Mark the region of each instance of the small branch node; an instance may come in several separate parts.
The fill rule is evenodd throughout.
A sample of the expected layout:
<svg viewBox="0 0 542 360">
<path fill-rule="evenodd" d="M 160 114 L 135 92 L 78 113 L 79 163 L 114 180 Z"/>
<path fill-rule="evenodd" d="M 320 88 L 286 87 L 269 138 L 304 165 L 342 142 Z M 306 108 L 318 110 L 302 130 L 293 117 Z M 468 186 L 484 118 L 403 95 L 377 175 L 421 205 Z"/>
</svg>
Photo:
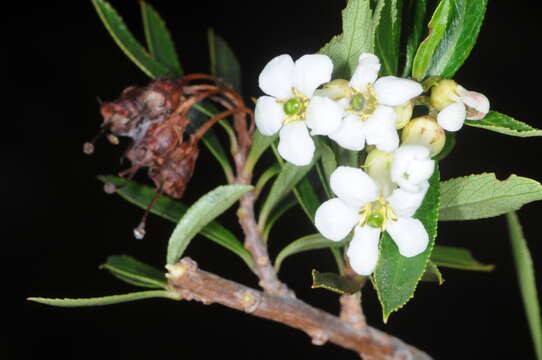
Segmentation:
<svg viewBox="0 0 542 360">
<path fill-rule="evenodd" d="M 179 263 L 175 264 L 169 264 L 164 267 L 169 271 L 165 276 L 169 279 L 174 280 L 179 279 L 186 275 L 187 272 L 193 272 L 197 271 L 198 267 L 196 262 L 189 258 L 183 258 Z"/>
<path fill-rule="evenodd" d="M 240 300 L 240 302 L 245 312 L 250 313 L 254 312 L 257 308 L 260 302 L 260 298 L 259 294 L 249 290 L 246 291 L 241 293 L 237 293 L 236 295 Z"/>
<path fill-rule="evenodd" d="M 325 344 L 328 341 L 329 337 L 323 330 L 319 329 L 309 332 L 309 336 L 311 336 L 311 343 L 314 345 L 321 346 Z"/>
</svg>

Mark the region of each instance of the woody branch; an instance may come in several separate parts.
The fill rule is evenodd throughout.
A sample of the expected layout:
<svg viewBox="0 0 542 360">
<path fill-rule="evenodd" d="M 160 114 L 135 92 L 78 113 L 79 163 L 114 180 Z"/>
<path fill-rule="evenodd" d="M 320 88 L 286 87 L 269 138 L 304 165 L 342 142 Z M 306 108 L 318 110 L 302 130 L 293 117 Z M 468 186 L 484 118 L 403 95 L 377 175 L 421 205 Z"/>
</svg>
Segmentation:
<svg viewBox="0 0 542 360">
<path fill-rule="evenodd" d="M 427 354 L 405 343 L 401 340 L 372 327 L 357 328 L 335 316 L 319 309 L 313 307 L 296 298 L 283 296 L 262 292 L 199 269 L 196 263 L 189 258 L 183 258 L 179 263 L 167 266 L 170 287 L 184 299 L 199 301 L 205 304 L 217 303 L 236 310 L 243 311 L 255 316 L 275 321 L 300 330 L 310 336 L 314 345 L 322 345 L 329 341 L 344 348 L 356 351 L 364 360 L 432 360 Z"/>
</svg>

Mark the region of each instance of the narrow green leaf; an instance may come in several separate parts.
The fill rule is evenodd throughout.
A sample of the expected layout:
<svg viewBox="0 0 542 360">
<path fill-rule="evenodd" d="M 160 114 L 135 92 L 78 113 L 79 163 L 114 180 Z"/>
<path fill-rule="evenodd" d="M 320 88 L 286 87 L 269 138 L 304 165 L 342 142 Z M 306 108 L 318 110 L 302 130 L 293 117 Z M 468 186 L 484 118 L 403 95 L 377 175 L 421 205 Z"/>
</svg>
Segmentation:
<svg viewBox="0 0 542 360">
<path fill-rule="evenodd" d="M 305 177 L 294 187 L 293 192 L 302 208 L 309 219 L 313 223 L 315 213 L 319 206 L 320 206 L 321 202 L 315 191 L 308 178 Z"/>
<path fill-rule="evenodd" d="M 320 249 L 327 248 L 339 248 L 345 246 L 348 240 L 344 240 L 339 242 L 332 241 L 328 239 L 317 233 L 318 234 L 311 234 L 296 240 L 291 243 L 282 249 L 276 258 L 274 265 L 277 272 L 279 271 L 282 263 L 288 256 L 307 251 Z"/>
<path fill-rule="evenodd" d="M 240 241 L 232 233 L 217 222 L 213 221 L 204 227 L 201 231 L 201 235 L 222 246 L 238 255 L 251 268 L 253 269 L 254 263 L 250 254 L 244 247 Z M 147 186 L 142 185 L 114 176 L 99 176 L 99 179 L 104 182 L 110 182 L 117 186 L 124 185 L 121 189 L 117 189 L 116 193 L 124 199 L 145 210 L 156 193 L 155 190 Z M 187 206 L 166 196 L 160 196 L 151 209 L 151 213 L 155 214 L 172 222 L 177 223 L 187 211 Z"/>
<path fill-rule="evenodd" d="M 399 253 L 398 249 L 391 237 L 385 232 L 381 238 L 379 246 L 380 250 L 378 263 L 373 275 L 375 287 L 382 307 L 384 322 L 386 322 L 392 312 L 396 311 L 405 305 L 413 296 L 418 283 L 423 275 L 432 250 L 437 232 L 437 227 L 439 203 L 439 170 L 437 167 L 429 181 L 430 185 L 429 189 L 421 205 L 416 212 L 414 217 L 420 220 L 423 224 L 429 235 L 429 243 L 427 249 L 422 253 L 416 256 L 408 258 L 403 256 Z"/>
<path fill-rule="evenodd" d="M 177 300 L 181 299 L 175 294 L 169 291 L 161 290 L 153 290 L 151 291 L 144 291 L 125 294 L 91 298 L 80 298 L 76 299 L 66 298 L 61 299 L 59 298 L 47 298 L 33 297 L 27 298 L 27 300 L 53 306 L 64 307 L 76 307 L 99 306 L 109 305 L 114 304 L 152 298 L 165 298 Z"/>
<path fill-rule="evenodd" d="M 255 188 L 256 193 L 260 193 L 261 191 L 265 186 L 271 179 L 279 174 L 281 170 L 282 169 L 280 164 L 276 163 L 274 163 L 261 174 L 257 181 Z"/>
<path fill-rule="evenodd" d="M 503 181 L 498 180 L 493 172 L 451 179 L 441 184 L 441 197 L 440 220 L 472 220 L 497 216 L 516 210 L 527 203 L 542 199 L 542 185 L 534 180 L 514 175 Z"/>
<path fill-rule="evenodd" d="M 229 159 L 213 128 L 207 130 L 205 134 L 201 139 L 206 147 L 217 160 L 221 166 L 225 174 L 227 180 L 230 181 L 233 179 L 233 172 L 230 160 Z M 191 119 L 190 126 L 191 130 L 196 130 L 206 122 L 211 117 L 219 113 L 215 106 L 205 101 L 196 104 L 189 110 L 188 117 Z"/>
<path fill-rule="evenodd" d="M 444 78 L 451 78 L 464 62 L 470 53 L 475 43 L 485 15 L 487 0 L 441 0 L 434 13 L 429 23 L 429 32 L 427 37 L 420 45 L 415 56 L 413 64 L 413 77 L 420 81 L 430 76 L 440 76 Z"/>
<path fill-rule="evenodd" d="M 329 183 L 329 179 L 331 175 L 338 165 L 336 159 L 335 154 L 332 149 L 328 145 L 321 141 L 319 145 L 319 150 L 321 153 L 321 159 L 323 167 L 324 173 L 325 178 L 327 183 Z"/>
<path fill-rule="evenodd" d="M 514 256 L 519 285 L 530 329 L 536 354 L 538 360 L 542 360 L 542 327 L 540 307 L 538 299 L 535 276 L 532 257 L 528 248 L 527 243 L 522 230 L 521 224 L 516 213 L 512 212 L 507 214 L 507 219 L 513 254 Z"/>
<path fill-rule="evenodd" d="M 413 10 L 411 25 L 411 32 L 408 38 L 406 48 L 406 58 L 403 72 L 402 77 L 409 77 L 411 74 L 413 61 L 424 31 L 424 25 L 427 8 L 427 0 L 410 0 L 410 6 Z"/>
<path fill-rule="evenodd" d="M 348 277 L 333 273 L 321 273 L 316 270 L 312 270 L 312 277 L 313 281 L 312 288 L 322 288 L 344 295 L 350 295 L 360 291 L 362 285 L 365 280 L 362 276 L 358 276 L 355 278 Z"/>
<path fill-rule="evenodd" d="M 386 1 L 382 1 L 383 5 L 377 29 L 375 35 L 375 53 L 380 59 L 382 66 L 380 76 L 393 75 L 397 74 L 399 55 L 399 45 L 401 34 L 401 25 L 403 2 L 402 0 L 388 0 Z"/>
<path fill-rule="evenodd" d="M 256 129 L 253 136 L 253 142 L 251 148 L 247 157 L 246 168 L 252 170 L 260 157 L 263 153 L 273 142 L 278 136 L 278 134 L 271 136 L 266 136 L 262 134 Z"/>
<path fill-rule="evenodd" d="M 427 266 L 423 274 L 421 281 L 430 282 L 436 282 L 440 285 L 442 285 L 445 281 L 441 273 L 436 264 L 431 261 L 428 261 Z"/>
<path fill-rule="evenodd" d="M 469 120 L 465 121 L 465 124 L 473 127 L 477 127 L 503 134 L 518 137 L 531 137 L 542 136 L 542 130 L 533 127 L 523 122 L 514 119 L 506 115 L 491 110 L 482 120 Z"/>
<path fill-rule="evenodd" d="M 445 246 L 440 245 L 436 245 L 431 255 L 431 261 L 439 266 L 464 270 L 477 271 L 491 271 L 494 269 L 494 265 L 482 264 L 476 260 L 468 249 Z"/>
<path fill-rule="evenodd" d="M 104 0 L 92 0 L 93 3 L 100 18 L 108 31 L 122 51 L 147 75 L 152 78 L 163 76 L 168 76 L 172 75 L 170 70 L 151 56 L 139 42 L 135 38 L 129 30 L 123 20 L 108 2 Z"/>
<path fill-rule="evenodd" d="M 269 237 L 269 234 L 273 226 L 282 216 L 285 213 L 296 205 L 298 204 L 298 200 L 294 197 L 290 198 L 283 201 L 283 202 L 273 209 L 270 215 L 264 228 L 263 237 L 266 241 Z"/>
<path fill-rule="evenodd" d="M 318 52 L 327 55 L 331 58 L 334 65 L 334 74 L 333 78 L 350 78 L 358 64 L 359 55 L 365 52 L 374 53 L 374 43 L 373 12 L 371 9 L 369 0 L 350 0 L 342 13 L 343 33 L 334 37 Z"/>
<path fill-rule="evenodd" d="M 177 225 L 169 240 L 167 254 L 167 263 L 170 264 L 177 262 L 192 239 L 207 225 L 217 217 L 238 201 L 241 196 L 252 189 L 252 186 L 235 184 L 231 185 L 220 186 L 209 192 L 196 201 L 186 212 Z"/>
<path fill-rule="evenodd" d="M 144 30 L 147 45 L 153 57 L 160 63 L 168 68 L 171 72 L 171 76 L 182 76 L 183 72 L 178 58 L 174 43 L 164 21 L 158 12 L 149 4 L 145 0 L 140 0 L 140 6 Z"/>
<path fill-rule="evenodd" d="M 140 287 L 157 288 L 166 288 L 167 282 L 164 274 L 158 270 L 127 255 L 116 255 L 108 257 L 106 263 L 101 265 L 100 268 L 110 271 L 113 275 L 121 280 Z"/>
<path fill-rule="evenodd" d="M 216 76 L 223 79 L 228 83 L 232 85 L 234 89 L 240 92 L 241 90 L 241 68 L 238 60 L 234 53 L 224 39 L 214 32 L 213 28 L 208 28 L 208 38 L 210 58 L 211 68 L 211 73 Z"/>
<path fill-rule="evenodd" d="M 279 202 L 304 178 L 314 165 L 319 158 L 319 153 L 316 152 L 310 165 L 302 166 L 297 166 L 290 163 L 285 163 L 282 168 L 281 172 L 275 180 L 271 189 L 264 203 L 263 203 L 258 222 L 261 226 L 265 226 L 270 213 Z"/>
</svg>

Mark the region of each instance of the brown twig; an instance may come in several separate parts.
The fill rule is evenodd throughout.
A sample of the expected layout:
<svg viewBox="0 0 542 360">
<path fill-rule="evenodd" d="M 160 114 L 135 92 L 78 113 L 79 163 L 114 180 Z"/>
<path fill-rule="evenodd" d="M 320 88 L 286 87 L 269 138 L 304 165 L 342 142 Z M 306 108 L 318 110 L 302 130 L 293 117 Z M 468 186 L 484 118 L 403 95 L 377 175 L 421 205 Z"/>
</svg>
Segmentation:
<svg viewBox="0 0 542 360">
<path fill-rule="evenodd" d="M 262 292 L 245 286 L 199 269 L 196 263 L 189 258 L 183 258 L 179 263 L 167 266 L 170 287 L 186 300 L 196 300 L 205 304 L 216 303 L 263 318 L 279 322 L 294 328 L 300 329 L 311 337 L 313 345 L 323 345 L 328 341 L 347 349 L 355 351 L 366 360 L 432 360 L 428 355 L 392 336 L 372 327 L 357 329 L 335 316 L 313 307 L 296 298 L 276 295 Z"/>
</svg>

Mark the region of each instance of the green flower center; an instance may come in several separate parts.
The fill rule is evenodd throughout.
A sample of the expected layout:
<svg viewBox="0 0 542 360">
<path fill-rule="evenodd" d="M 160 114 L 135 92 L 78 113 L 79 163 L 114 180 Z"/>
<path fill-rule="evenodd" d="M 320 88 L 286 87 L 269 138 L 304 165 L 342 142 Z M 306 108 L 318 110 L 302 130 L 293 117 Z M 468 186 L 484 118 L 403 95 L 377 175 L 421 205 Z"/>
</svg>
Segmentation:
<svg viewBox="0 0 542 360">
<path fill-rule="evenodd" d="M 375 228 L 380 228 L 382 225 L 384 221 L 384 218 L 382 214 L 378 213 L 371 213 L 367 218 L 366 220 L 368 225 Z"/>
<path fill-rule="evenodd" d="M 290 116 L 298 114 L 301 110 L 302 106 L 302 102 L 297 98 L 291 98 L 284 103 L 283 107 L 285 114 Z"/>
<path fill-rule="evenodd" d="M 364 104 L 365 104 L 365 100 L 361 94 L 357 94 L 353 96 L 350 101 L 350 105 L 352 109 L 353 110 L 357 112 L 363 110 Z"/>
<path fill-rule="evenodd" d="M 360 212 L 361 217 L 359 225 L 362 226 L 366 225 L 370 226 L 374 228 L 378 228 L 382 231 L 384 231 L 386 227 L 386 223 L 389 221 L 393 221 L 398 220 L 390 204 L 382 197 L 380 199 L 366 205 Z"/>
</svg>

